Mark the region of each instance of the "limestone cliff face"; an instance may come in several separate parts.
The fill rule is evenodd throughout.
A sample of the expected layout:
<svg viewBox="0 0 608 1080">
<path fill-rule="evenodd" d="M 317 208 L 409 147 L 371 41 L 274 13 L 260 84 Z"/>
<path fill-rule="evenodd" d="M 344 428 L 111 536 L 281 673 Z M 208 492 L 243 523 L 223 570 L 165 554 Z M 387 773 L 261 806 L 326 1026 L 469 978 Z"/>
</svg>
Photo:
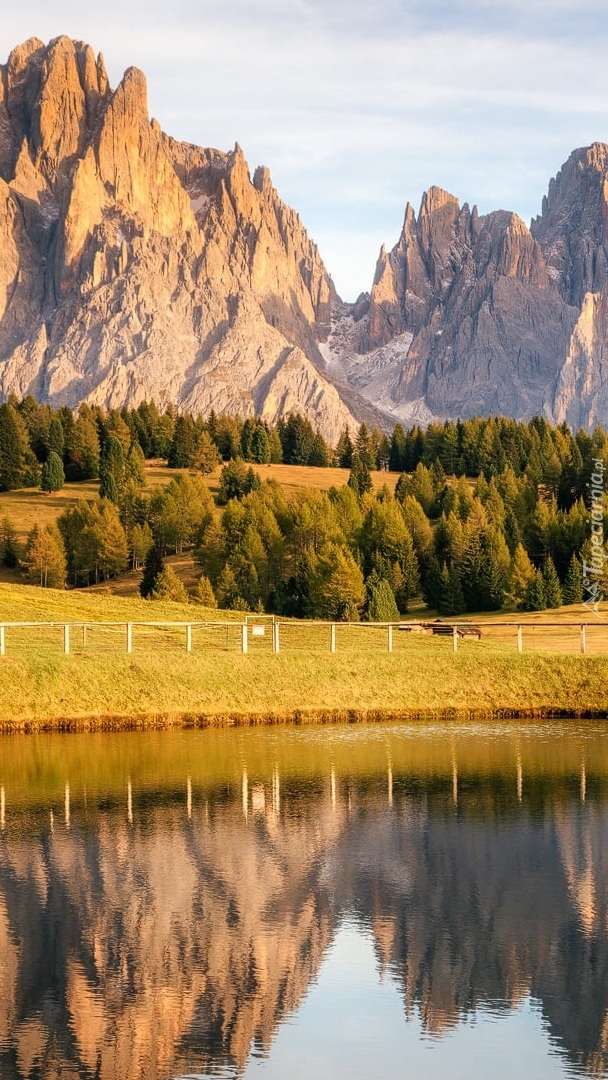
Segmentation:
<svg viewBox="0 0 608 1080">
<path fill-rule="evenodd" d="M 542 248 L 516 214 L 499 211 L 482 217 L 447 193 L 435 188 L 424 195 L 418 218 L 408 204 L 401 238 L 391 253 L 381 252 L 370 297 L 368 316 L 361 335 L 361 352 L 377 351 L 398 336 L 408 335 L 390 393 L 396 409 L 407 402 L 423 401 L 431 414 L 439 416 L 466 416 L 499 412 L 527 418 L 550 403 L 554 386 L 577 317 L 576 308 L 564 302 L 552 282 Z"/>
<path fill-rule="evenodd" d="M 608 284 L 608 145 L 595 143 L 591 147 L 574 151 L 555 178 L 551 180 L 547 196 L 543 200 L 542 214 L 532 223 L 532 232 L 545 252 L 549 273 L 566 302 L 580 308 L 587 292 L 601 292 Z"/>
<path fill-rule="evenodd" d="M 582 426 L 591 427 L 597 424 L 605 425 L 608 414 L 608 288 L 604 288 L 600 293 L 585 293 L 580 314 L 572 335 L 566 359 L 559 374 L 554 403 L 554 417 L 557 422 L 566 422 L 575 430 Z"/>
<path fill-rule="evenodd" d="M 529 229 L 515 214 L 502 211 L 482 216 L 439 188 L 431 188 L 423 197 L 418 216 L 408 203 L 401 235 L 392 251 L 381 250 L 370 295 L 348 309 L 336 305 L 329 343 L 329 369 L 394 418 L 419 422 L 435 417 L 463 417 L 493 412 L 526 419 L 538 412 L 553 420 L 591 427 L 605 418 L 608 395 L 606 313 L 608 302 L 608 146 L 598 145 L 574 152 L 550 187 L 541 215 Z"/>
<path fill-rule="evenodd" d="M 84 399 L 115 407 L 148 399 L 203 411 L 211 406 L 275 417 L 292 408 L 303 412 L 333 441 L 345 423 L 354 424 L 351 412 L 318 369 L 318 342 L 326 335 L 335 291 L 318 253 L 296 214 L 281 202 L 265 169 L 258 169 L 252 181 L 241 149 L 228 154 L 174 142 L 149 118 L 145 78 L 137 69 L 129 68 L 116 91 L 110 88 L 102 59 L 87 46 L 64 37 L 45 45 L 35 38 L 14 50 L 0 73 L 0 395 L 33 393 L 42 400 L 74 406 Z M 231 350 L 240 343 L 240 360 Z"/>
</svg>

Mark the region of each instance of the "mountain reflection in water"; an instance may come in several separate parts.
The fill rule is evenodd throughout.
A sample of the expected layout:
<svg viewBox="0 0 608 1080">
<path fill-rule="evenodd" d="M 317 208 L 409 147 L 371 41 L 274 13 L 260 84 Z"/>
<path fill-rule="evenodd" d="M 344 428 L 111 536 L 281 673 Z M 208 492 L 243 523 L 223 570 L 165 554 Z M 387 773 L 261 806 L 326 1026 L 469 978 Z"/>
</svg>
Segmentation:
<svg viewBox="0 0 608 1080">
<path fill-rule="evenodd" d="M 513 1017 L 523 1005 L 536 1010 L 548 1055 L 546 1076 L 602 1076 L 608 1067 L 608 751 L 602 726 L 587 724 L 439 728 L 425 726 L 38 738 L 4 740 L 0 746 L 0 1077 L 93 1077 L 104 1080 L 185 1076 L 241 1076 L 262 1057 L 268 1076 L 283 1020 L 296 1027 L 323 989 L 326 966 L 359 938 L 375 958 L 374 984 L 401 998 L 394 1029 L 418 1024 L 420 1036 L 448 1041 L 468 1024 L 481 1033 L 485 1015 Z M 385 1032 L 374 1048 L 377 1076 L 390 1076 L 390 1038 Z M 340 1015 L 339 987 L 327 997 L 344 1021 L 359 969 L 355 965 Z M 328 1064 L 327 1076 L 354 1075 L 338 1059 Z"/>
</svg>

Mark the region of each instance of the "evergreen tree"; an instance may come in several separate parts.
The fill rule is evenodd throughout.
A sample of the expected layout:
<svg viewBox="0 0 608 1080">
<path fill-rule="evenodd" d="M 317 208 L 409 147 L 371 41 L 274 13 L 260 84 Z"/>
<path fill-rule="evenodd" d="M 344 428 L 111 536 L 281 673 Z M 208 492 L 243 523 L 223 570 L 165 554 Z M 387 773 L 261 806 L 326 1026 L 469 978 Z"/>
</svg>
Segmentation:
<svg viewBox="0 0 608 1080">
<path fill-rule="evenodd" d="M 131 531 L 130 541 L 131 555 L 131 563 L 134 570 L 140 569 L 146 558 L 154 542 L 152 532 L 148 523 L 144 521 L 143 525 L 135 524 Z"/>
<path fill-rule="evenodd" d="M 339 621 L 359 621 L 359 612 L 365 598 L 365 591 L 363 575 L 352 554 L 343 546 L 329 545 L 319 558 L 310 586 L 310 593 L 313 613 L 323 618 Z"/>
<path fill-rule="evenodd" d="M 523 610 L 532 611 L 539 611 L 544 610 L 546 606 L 545 585 L 542 572 L 537 569 L 527 589 L 521 606 Z"/>
<path fill-rule="evenodd" d="M 348 481 L 348 485 L 361 497 L 372 489 L 372 480 L 369 468 L 361 458 L 358 453 L 354 453 L 352 461 L 352 466 Z"/>
<path fill-rule="evenodd" d="M 518 543 L 511 560 L 508 578 L 508 588 L 511 599 L 519 606 L 527 595 L 527 590 L 535 575 L 535 569 L 522 544 Z"/>
<path fill-rule="evenodd" d="M 496 546 L 490 537 L 484 538 L 483 546 L 484 556 L 481 578 L 482 590 L 482 610 L 497 610 L 503 607 L 505 597 L 504 576 L 498 557 Z"/>
<path fill-rule="evenodd" d="M 41 482 L 41 489 L 50 494 L 61 489 L 64 485 L 65 481 L 64 471 L 62 461 L 58 454 L 53 450 L 51 450 L 46 461 L 42 467 Z"/>
<path fill-rule="evenodd" d="M 125 466 L 125 481 L 131 480 L 139 487 L 146 486 L 147 482 L 145 467 L 145 460 L 142 448 L 138 441 L 133 441 L 128 451 Z"/>
<path fill-rule="evenodd" d="M 271 456 L 271 452 L 268 434 L 265 428 L 262 424 L 257 424 L 253 432 L 251 438 L 251 460 L 260 464 L 265 464 L 270 462 Z"/>
<path fill-rule="evenodd" d="M 397 622 L 399 618 L 399 612 L 393 591 L 388 581 L 384 578 L 380 578 L 377 573 L 373 571 L 366 583 L 366 617 L 368 622 Z"/>
<path fill-rule="evenodd" d="M 217 608 L 217 601 L 209 578 L 202 574 L 198 579 L 194 596 L 194 600 L 205 607 L 210 608 Z"/>
<path fill-rule="evenodd" d="M 18 565 L 19 557 L 19 548 L 16 531 L 12 522 L 7 516 L 3 516 L 0 520 L 0 564 L 8 568 L 13 568 Z"/>
<path fill-rule="evenodd" d="M 155 543 L 150 549 L 145 560 L 142 578 L 139 587 L 140 595 L 144 598 L 148 598 L 153 592 L 156 585 L 157 579 L 163 572 L 165 565 L 162 555 L 157 545 Z"/>
<path fill-rule="evenodd" d="M 465 602 L 462 589 L 460 570 L 454 565 L 448 567 L 444 562 L 441 573 L 441 589 L 439 602 L 437 606 L 440 613 L 450 615 L 457 615 L 465 612 Z"/>
<path fill-rule="evenodd" d="M 326 443 L 321 434 L 317 432 L 313 439 L 308 460 L 308 465 L 316 467 L 328 467 L 330 463 L 330 451 Z"/>
<path fill-rule="evenodd" d="M 23 575 L 26 582 L 39 585 L 44 588 L 53 588 L 60 589 L 65 586 L 66 578 L 66 563 L 65 552 L 60 534 L 56 525 L 47 525 L 42 528 L 36 524 L 28 535 L 26 545 L 21 563 Z"/>
<path fill-rule="evenodd" d="M 105 498 L 118 505 L 125 478 L 125 468 L 123 447 L 120 441 L 114 436 L 108 436 L 102 448 L 99 471 L 100 477 L 100 483 L 99 494 L 100 498 Z"/>
<path fill-rule="evenodd" d="M 376 469 L 376 455 L 373 438 L 369 431 L 365 422 L 361 422 L 355 444 L 355 454 L 368 470 Z"/>
<path fill-rule="evenodd" d="M 66 473 L 67 478 L 71 480 L 81 480 L 97 478 L 99 474 L 100 448 L 97 426 L 94 420 L 92 412 L 88 406 L 81 406 L 78 417 L 74 423 L 66 444 L 66 452 L 67 456 Z"/>
<path fill-rule="evenodd" d="M 394 428 L 390 444 L 389 463 L 389 469 L 393 472 L 403 472 L 405 468 L 406 444 L 406 438 L 404 429 L 401 424 L 397 424 Z"/>
<path fill-rule="evenodd" d="M 562 602 L 562 595 L 560 582 L 553 561 L 550 556 L 544 562 L 542 575 L 543 579 L 545 595 L 545 608 L 557 608 L 561 606 Z"/>
<path fill-rule="evenodd" d="M 283 428 L 282 435 L 283 459 L 286 464 L 308 464 L 314 440 L 315 433 L 310 422 L 300 415 L 290 414 Z"/>
<path fill-rule="evenodd" d="M 444 426 L 443 436 L 440 453 L 440 460 L 446 474 L 453 475 L 456 473 L 458 467 L 459 449 L 458 429 L 454 423 L 447 421 Z"/>
<path fill-rule="evenodd" d="M 181 415 L 176 418 L 167 464 L 171 468 L 183 469 L 191 467 L 195 460 L 197 445 L 197 434 L 194 422 L 190 415 Z"/>
<path fill-rule="evenodd" d="M 155 583 L 149 598 L 155 600 L 170 601 L 182 603 L 188 603 L 188 598 L 187 593 L 182 581 L 177 576 L 171 566 L 165 565 L 160 573 L 156 575 Z"/>
<path fill-rule="evenodd" d="M 63 426 L 58 416 L 53 416 L 50 422 L 47 440 L 47 453 L 55 452 L 62 462 L 65 448 L 65 438 Z"/>
<path fill-rule="evenodd" d="M 225 505 L 233 498 L 240 498 L 252 491 L 259 489 L 261 482 L 259 476 L 251 467 L 247 468 L 242 459 L 236 458 L 221 469 L 217 501 L 220 506 Z"/>
<path fill-rule="evenodd" d="M 444 585 L 442 578 L 442 572 L 435 556 L 431 554 L 423 581 L 423 598 L 427 606 L 432 609 L 439 610 L 441 603 L 442 593 Z"/>
<path fill-rule="evenodd" d="M 581 604 L 584 598 L 583 593 L 583 587 L 582 564 L 574 552 L 569 563 L 563 589 L 563 603 L 567 605 Z"/>
<path fill-rule="evenodd" d="M 28 481 L 28 467 L 33 461 L 33 455 L 30 449 L 25 424 L 17 410 L 10 401 L 0 405 L 0 491 L 13 490 L 26 485 Z"/>
<path fill-rule="evenodd" d="M 339 438 L 336 448 L 335 454 L 338 467 L 351 470 L 353 459 L 353 445 L 348 427 L 345 427 Z"/>
<path fill-rule="evenodd" d="M 223 609 L 230 609 L 240 611 L 249 611 L 250 607 L 247 601 L 240 595 L 235 575 L 230 565 L 226 564 L 222 570 L 217 581 L 216 592 L 219 607 Z"/>
</svg>

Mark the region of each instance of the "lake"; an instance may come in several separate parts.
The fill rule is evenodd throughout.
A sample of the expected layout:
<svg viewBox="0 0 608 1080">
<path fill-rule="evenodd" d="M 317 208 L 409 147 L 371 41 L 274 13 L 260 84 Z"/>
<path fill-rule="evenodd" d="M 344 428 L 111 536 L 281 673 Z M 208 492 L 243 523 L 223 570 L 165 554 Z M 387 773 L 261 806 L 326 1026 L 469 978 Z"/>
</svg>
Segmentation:
<svg viewBox="0 0 608 1080">
<path fill-rule="evenodd" d="M 4 737 L 0 742 L 0 1071 L 2 1079 L 72 1077 L 111 1080 L 202 1077 L 316 1080 L 414 1078 L 608 1077 L 608 730 L 600 722 L 554 722 L 419 724 Z"/>
</svg>

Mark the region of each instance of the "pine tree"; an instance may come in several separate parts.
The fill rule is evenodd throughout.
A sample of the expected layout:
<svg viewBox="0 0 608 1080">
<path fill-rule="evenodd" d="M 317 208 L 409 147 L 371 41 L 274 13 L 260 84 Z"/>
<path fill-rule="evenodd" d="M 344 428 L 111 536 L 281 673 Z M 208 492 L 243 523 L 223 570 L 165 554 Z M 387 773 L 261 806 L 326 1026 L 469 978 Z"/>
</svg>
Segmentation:
<svg viewBox="0 0 608 1080">
<path fill-rule="evenodd" d="M 100 449 L 98 431 L 89 406 L 81 406 L 80 413 L 73 426 L 66 444 L 67 459 L 66 476 L 71 480 L 93 479 L 99 476 Z"/>
<path fill-rule="evenodd" d="M 361 458 L 358 453 L 354 453 L 352 461 L 352 466 L 348 481 L 348 485 L 361 497 L 372 489 L 372 480 L 369 468 Z"/>
<path fill-rule="evenodd" d="M 431 555 L 428 561 L 425 575 L 423 581 L 423 597 L 427 606 L 432 609 L 439 610 L 441 599 L 443 586 L 442 573 L 438 562 L 434 555 Z"/>
<path fill-rule="evenodd" d="M 509 593 L 513 601 L 519 606 L 526 595 L 528 588 L 535 574 L 535 569 L 522 544 L 518 543 L 513 554 L 509 571 L 508 580 Z"/>
<path fill-rule="evenodd" d="M 320 556 L 310 589 L 313 613 L 320 617 L 340 621 L 358 621 L 359 613 L 365 599 L 365 591 L 363 575 L 356 561 L 346 547 L 332 545 Z"/>
<path fill-rule="evenodd" d="M 37 584 L 44 588 L 55 588 L 60 589 L 65 586 L 67 570 L 65 552 L 61 536 L 56 525 L 47 525 L 42 528 L 36 524 L 28 536 L 21 564 L 25 581 L 31 584 Z"/>
<path fill-rule="evenodd" d="M 583 586 L 582 565 L 575 553 L 572 554 L 563 588 L 563 603 L 568 605 L 581 604 L 584 598 L 583 593 Z"/>
<path fill-rule="evenodd" d="M 193 418 L 189 415 L 184 416 L 180 415 L 176 419 L 167 463 L 170 468 L 187 468 L 192 465 L 196 454 L 197 436 Z"/>
<path fill-rule="evenodd" d="M 376 468 L 376 456 L 373 438 L 369 431 L 365 422 L 361 422 L 357 436 L 355 446 L 355 451 L 356 455 L 365 466 L 370 470 Z"/>
<path fill-rule="evenodd" d="M 560 582 L 553 561 L 549 555 L 544 563 L 542 575 L 544 584 L 545 596 L 545 608 L 557 608 L 561 606 L 562 602 L 562 595 Z"/>
<path fill-rule="evenodd" d="M 107 499 L 116 504 L 120 502 L 120 494 L 124 485 L 125 475 L 124 453 L 121 442 L 113 436 L 109 436 L 106 440 L 101 453 L 99 470 L 100 480 L 99 497 Z"/>
<path fill-rule="evenodd" d="M 143 525 L 135 524 L 132 529 L 130 537 L 131 557 L 132 568 L 137 571 L 144 562 L 154 542 L 152 532 L 148 523 L 145 521 Z"/>
<path fill-rule="evenodd" d="M 138 441 L 133 441 L 128 452 L 125 465 L 125 479 L 133 481 L 138 487 L 146 486 L 147 482 L 145 467 L 145 460 L 142 448 Z"/>
<path fill-rule="evenodd" d="M 335 454 L 338 467 L 351 470 L 353 459 L 353 445 L 348 427 L 345 427 L 339 438 L 336 448 Z"/>
<path fill-rule="evenodd" d="M 380 578 L 377 573 L 373 571 L 366 583 L 366 617 L 369 622 L 395 622 L 399 620 L 399 611 L 392 588 L 386 578 Z"/>
<path fill-rule="evenodd" d="M 149 598 L 155 600 L 171 601 L 175 602 L 184 603 L 188 603 L 188 598 L 186 590 L 182 582 L 177 576 L 171 566 L 165 565 L 163 569 L 156 577 L 155 583 Z"/>
<path fill-rule="evenodd" d="M 404 428 L 401 424 L 397 424 L 394 428 L 390 444 L 389 465 L 390 471 L 402 473 L 405 469 L 406 439 Z"/>
<path fill-rule="evenodd" d="M 47 449 L 48 453 L 53 452 L 57 454 L 62 461 L 63 459 L 65 444 L 65 438 L 63 426 L 58 416 L 53 416 L 50 422 L 47 440 Z"/>
<path fill-rule="evenodd" d="M 440 613 L 450 615 L 457 615 L 465 612 L 465 603 L 462 589 L 460 572 L 457 567 L 453 565 L 449 568 L 444 562 L 441 573 L 441 590 L 439 602 L 437 606 Z"/>
<path fill-rule="evenodd" d="M 540 611 L 545 609 L 546 605 L 545 586 L 543 576 L 541 571 L 537 569 L 527 589 L 521 606 L 523 610 L 532 611 Z"/>
<path fill-rule="evenodd" d="M 157 579 L 164 569 L 165 564 L 158 546 L 155 543 L 150 549 L 145 560 L 142 578 L 139 587 L 140 595 L 144 598 L 148 598 L 152 593 L 156 585 Z"/>
<path fill-rule="evenodd" d="M 29 448 L 25 424 L 16 409 L 9 401 L 0 406 L 0 491 L 13 490 L 25 485 L 26 479 L 26 470 L 28 457 L 33 457 Z"/>
<path fill-rule="evenodd" d="M 202 574 L 198 579 L 194 596 L 194 600 L 205 607 L 212 608 L 217 608 L 217 600 L 209 578 Z"/>
<path fill-rule="evenodd" d="M 13 568 L 18 565 L 19 557 L 19 547 L 15 528 L 8 516 L 4 516 L 0 521 L 0 564 L 8 568 Z"/>
<path fill-rule="evenodd" d="M 269 463 L 271 457 L 269 440 L 267 432 L 265 428 L 262 424 L 257 424 L 254 430 L 251 439 L 251 460 L 256 463 L 263 464 Z"/>
<path fill-rule="evenodd" d="M 51 450 L 42 468 L 41 481 L 41 489 L 50 494 L 61 489 L 64 485 L 65 481 L 65 476 L 62 461 L 58 454 L 53 450 Z"/>
</svg>

